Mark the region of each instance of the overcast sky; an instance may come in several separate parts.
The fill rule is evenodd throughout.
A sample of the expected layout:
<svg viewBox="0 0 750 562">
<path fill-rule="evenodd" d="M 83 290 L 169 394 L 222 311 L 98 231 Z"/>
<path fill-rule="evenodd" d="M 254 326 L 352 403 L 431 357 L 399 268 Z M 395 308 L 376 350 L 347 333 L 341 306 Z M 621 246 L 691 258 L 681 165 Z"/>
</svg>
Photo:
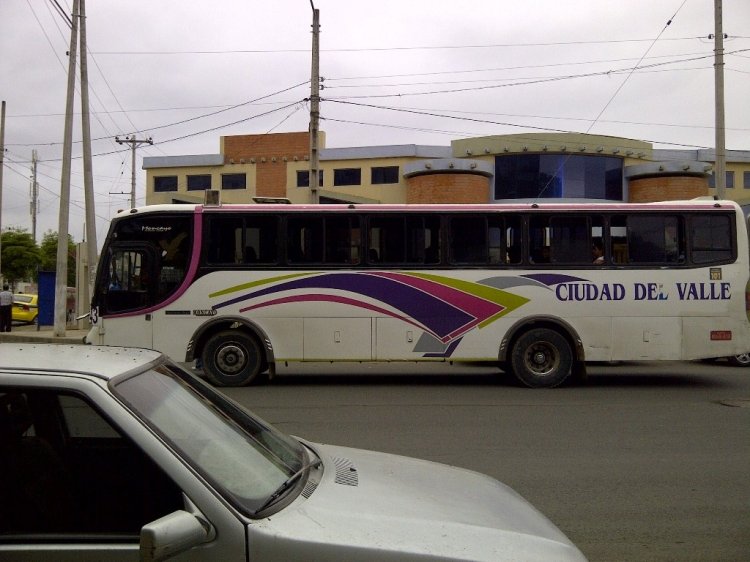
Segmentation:
<svg viewBox="0 0 750 562">
<path fill-rule="evenodd" d="M 328 147 L 398 144 L 448 145 L 452 139 L 483 135 L 570 131 L 621 136 L 653 142 L 658 148 L 710 148 L 714 146 L 713 0 L 478 0 L 468 3 L 440 0 L 313 0 L 320 13 L 321 76 L 325 77 L 321 115 Z M 98 245 L 102 243 L 112 214 L 129 204 L 131 165 L 130 148 L 115 143 L 114 136 L 153 137 L 154 145 L 137 149 L 137 204 L 145 202 L 145 172 L 141 168 L 142 156 L 219 154 L 219 136 L 308 130 L 312 8 L 309 0 L 214 0 L 210 3 L 181 0 L 89 0 L 86 5 Z M 31 153 L 38 150 L 40 195 L 37 240 L 48 230 L 57 230 L 70 30 L 54 4 L 70 15 L 73 0 L 0 0 L 0 99 L 7 101 L 2 226 L 31 229 L 29 186 Z M 727 149 L 750 150 L 750 1 L 724 0 Z M 83 238 L 84 211 L 80 115 L 75 115 L 70 230 L 76 242 Z M 76 94 L 76 112 L 80 112 L 80 94 Z"/>
</svg>

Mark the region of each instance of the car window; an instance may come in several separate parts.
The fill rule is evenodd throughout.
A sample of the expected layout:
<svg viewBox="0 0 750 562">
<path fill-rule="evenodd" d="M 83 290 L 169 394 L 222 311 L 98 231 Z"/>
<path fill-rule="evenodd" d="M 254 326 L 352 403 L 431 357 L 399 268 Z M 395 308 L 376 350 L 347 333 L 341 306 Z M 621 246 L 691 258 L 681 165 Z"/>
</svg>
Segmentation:
<svg viewBox="0 0 750 562">
<path fill-rule="evenodd" d="M 82 536 L 95 537 L 99 540 L 138 541 L 140 529 L 145 524 L 184 507 L 181 490 L 139 449 L 82 396 L 65 391 L 15 388 L 0 390 L 0 541 L 18 542 L 20 534 L 25 542 L 43 541 L 51 534 L 59 535 L 57 540 L 83 540 Z"/>
<path fill-rule="evenodd" d="M 248 515 L 253 515 L 287 478 L 302 468 L 306 456 L 299 442 L 277 431 L 267 424 L 245 412 L 208 387 L 185 373 L 162 366 L 115 382 L 113 389 L 139 416 L 157 432 L 213 485 Z"/>
<path fill-rule="evenodd" d="M 13 297 L 14 302 L 23 303 L 31 303 L 32 301 L 32 296 L 16 294 Z"/>
</svg>

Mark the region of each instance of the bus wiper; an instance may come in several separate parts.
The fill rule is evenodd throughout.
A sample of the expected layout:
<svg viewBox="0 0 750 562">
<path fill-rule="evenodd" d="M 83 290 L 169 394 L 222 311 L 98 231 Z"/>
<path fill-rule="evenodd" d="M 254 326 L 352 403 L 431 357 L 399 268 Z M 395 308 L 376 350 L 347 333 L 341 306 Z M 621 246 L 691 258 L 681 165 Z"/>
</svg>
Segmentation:
<svg viewBox="0 0 750 562">
<path fill-rule="evenodd" d="M 286 479 L 269 497 L 254 513 L 257 514 L 265 509 L 275 502 L 281 495 L 309 469 L 318 467 L 322 464 L 322 460 L 319 458 L 306 464 Z"/>
</svg>

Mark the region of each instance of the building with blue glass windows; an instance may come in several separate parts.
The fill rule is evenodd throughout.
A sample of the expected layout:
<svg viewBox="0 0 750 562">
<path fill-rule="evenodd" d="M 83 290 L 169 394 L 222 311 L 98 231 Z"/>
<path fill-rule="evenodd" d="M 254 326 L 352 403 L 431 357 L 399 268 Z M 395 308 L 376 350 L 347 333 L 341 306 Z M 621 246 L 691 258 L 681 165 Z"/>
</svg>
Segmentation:
<svg viewBox="0 0 750 562">
<path fill-rule="evenodd" d="M 318 140 L 320 158 L 317 189 L 310 189 L 309 134 L 304 132 L 257 135 L 221 136 L 219 153 L 213 154 L 154 157 L 144 157 L 143 166 L 147 173 L 147 204 L 202 202 L 204 190 L 219 190 L 223 203 L 247 203 L 255 197 L 282 197 L 296 203 L 476 203 L 551 200 L 646 202 L 714 195 L 713 150 L 656 150 L 650 143 L 628 138 L 569 133 L 527 133 L 455 139 L 449 146 L 419 145 L 390 145 L 326 148 L 324 132 Z M 728 151 L 725 197 L 742 202 L 750 201 L 750 151 Z"/>
</svg>

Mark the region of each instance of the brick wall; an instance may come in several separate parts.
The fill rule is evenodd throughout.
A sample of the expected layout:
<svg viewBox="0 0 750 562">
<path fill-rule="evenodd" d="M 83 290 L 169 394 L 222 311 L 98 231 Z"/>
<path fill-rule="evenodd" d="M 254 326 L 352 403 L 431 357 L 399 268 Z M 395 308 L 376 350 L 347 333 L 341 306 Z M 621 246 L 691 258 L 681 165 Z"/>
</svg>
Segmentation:
<svg viewBox="0 0 750 562">
<path fill-rule="evenodd" d="M 251 158 L 255 159 L 256 175 L 256 195 L 263 197 L 286 197 L 287 173 L 286 160 L 293 160 L 296 156 L 300 161 L 309 155 L 309 133 L 280 133 L 256 135 L 247 135 L 227 136 L 223 138 L 224 160 L 226 164 L 233 160 L 237 162 L 243 158 L 247 163 Z"/>
<path fill-rule="evenodd" d="M 703 177 L 687 176 L 664 176 L 660 177 L 649 177 L 629 180 L 629 201 L 633 203 L 652 202 L 671 200 L 691 199 L 697 197 L 709 195 L 707 179 Z"/>
<path fill-rule="evenodd" d="M 257 135 L 245 135 L 227 136 L 223 138 L 225 165 L 231 159 L 237 160 L 255 158 L 259 160 L 265 157 L 268 161 L 275 156 L 279 161 L 284 157 L 291 159 L 295 156 L 301 159 L 309 155 L 309 133 L 277 133 Z"/>
<path fill-rule="evenodd" d="M 411 204 L 448 203 L 489 203 L 489 179 L 483 175 L 464 173 L 436 173 L 434 174 L 421 174 L 407 179 L 407 203 Z"/>
</svg>

